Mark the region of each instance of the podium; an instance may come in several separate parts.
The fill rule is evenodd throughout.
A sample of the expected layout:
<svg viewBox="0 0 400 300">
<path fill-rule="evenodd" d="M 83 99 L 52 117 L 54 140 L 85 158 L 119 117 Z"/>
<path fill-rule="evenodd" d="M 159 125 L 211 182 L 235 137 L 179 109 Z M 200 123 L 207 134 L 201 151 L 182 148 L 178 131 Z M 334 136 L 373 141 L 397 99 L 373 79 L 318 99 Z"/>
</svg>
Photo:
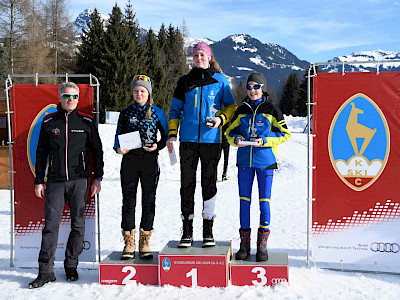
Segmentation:
<svg viewBox="0 0 400 300">
<path fill-rule="evenodd" d="M 194 241 L 193 246 L 188 248 L 178 248 L 178 241 L 171 241 L 159 252 L 153 252 L 153 259 L 141 259 L 136 251 L 134 260 L 120 260 L 121 251 L 113 252 L 99 263 L 99 283 L 103 285 L 121 285 L 132 284 L 155 285 L 165 286 L 163 285 L 194 287 L 198 286 L 205 287 L 227 287 L 229 283 L 236 286 L 268 286 L 289 281 L 288 274 L 288 254 L 280 252 L 269 252 L 269 260 L 262 262 L 257 262 L 254 253 L 245 260 L 232 260 L 232 241 L 216 241 L 216 247 L 202 248 L 202 241 Z"/>
<path fill-rule="evenodd" d="M 256 262 L 256 258 L 254 254 L 250 255 L 246 260 L 235 260 L 231 261 L 230 266 L 231 284 L 237 286 L 244 286 L 248 285 L 261 286 L 268 286 L 284 282 L 288 282 L 288 253 L 279 253 L 269 252 L 269 257 L 267 261 L 260 262 Z"/>
<path fill-rule="evenodd" d="M 207 287 L 226 287 L 229 281 L 228 272 L 228 267 L 232 254 L 232 246 L 231 241 L 216 241 L 215 247 L 202 248 L 202 241 L 194 241 L 192 247 L 186 248 L 178 248 L 178 241 L 171 241 L 159 252 L 159 282 L 160 286 L 166 285 L 194 287 L 198 286 Z"/>
<path fill-rule="evenodd" d="M 99 263 L 99 283 L 105 285 L 119 285 L 134 284 L 138 283 L 146 285 L 158 285 L 158 252 L 153 252 L 153 259 L 141 259 L 139 256 L 139 252 L 135 252 L 135 258 L 131 260 L 120 260 L 122 252 L 120 251 L 115 251 Z"/>
</svg>

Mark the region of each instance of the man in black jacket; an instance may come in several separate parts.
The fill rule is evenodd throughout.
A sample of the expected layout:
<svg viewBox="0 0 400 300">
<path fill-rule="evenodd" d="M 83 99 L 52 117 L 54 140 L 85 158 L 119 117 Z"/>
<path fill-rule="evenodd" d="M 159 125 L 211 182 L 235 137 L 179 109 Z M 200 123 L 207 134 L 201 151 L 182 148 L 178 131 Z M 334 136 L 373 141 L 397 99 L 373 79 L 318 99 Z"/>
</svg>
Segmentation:
<svg viewBox="0 0 400 300">
<path fill-rule="evenodd" d="M 78 277 L 77 269 L 78 257 L 83 249 L 85 226 L 85 206 L 87 197 L 90 171 L 89 164 L 89 151 L 93 156 L 94 175 L 95 179 L 90 189 L 92 197 L 100 192 L 103 173 L 103 153 L 102 146 L 98 131 L 91 116 L 78 112 L 77 107 L 79 99 L 79 87 L 71 81 L 60 85 L 58 90 L 60 102 L 57 107 L 57 112 L 47 115 L 43 120 L 36 152 L 35 177 L 35 195 L 41 199 L 45 198 L 45 226 L 42 232 L 42 241 L 39 256 L 39 276 L 29 284 L 29 288 L 37 288 L 56 280 L 53 268 L 57 246 L 59 226 L 64 205 L 68 201 L 70 206 L 71 224 L 71 230 L 66 247 L 64 265 L 67 281 L 76 281 Z M 45 186 L 46 165 L 49 158 L 49 163 L 47 171 L 47 186 Z"/>
</svg>

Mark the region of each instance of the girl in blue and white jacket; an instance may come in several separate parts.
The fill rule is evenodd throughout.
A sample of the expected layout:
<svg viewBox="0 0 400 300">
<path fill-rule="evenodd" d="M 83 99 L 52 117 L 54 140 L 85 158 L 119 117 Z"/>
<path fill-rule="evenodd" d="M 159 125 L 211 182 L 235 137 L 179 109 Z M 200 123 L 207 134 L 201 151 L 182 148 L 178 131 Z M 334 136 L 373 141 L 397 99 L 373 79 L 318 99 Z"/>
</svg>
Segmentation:
<svg viewBox="0 0 400 300">
<path fill-rule="evenodd" d="M 203 43 L 197 43 L 193 49 L 193 56 L 194 68 L 186 75 L 179 79 L 175 90 L 169 114 L 169 139 L 167 143 L 168 150 L 172 152 L 172 141 L 176 140 L 179 131 L 180 146 L 179 150 L 181 170 L 181 209 L 183 224 L 183 234 L 178 247 L 190 247 L 192 243 L 194 208 L 194 196 L 196 184 L 196 172 L 199 159 L 201 163 L 201 181 L 203 201 L 202 215 L 203 219 L 203 247 L 215 246 L 215 243 L 212 232 L 217 189 L 216 183 L 217 179 L 217 167 L 220 156 L 221 142 L 221 127 L 231 119 L 237 106 L 226 77 L 222 74 L 209 46 Z M 212 121 L 207 124 L 207 120 Z"/>
<path fill-rule="evenodd" d="M 247 82 L 247 96 L 244 100 L 242 105 L 238 108 L 226 133 L 228 141 L 232 146 L 239 147 L 237 154 L 238 179 L 240 202 L 240 223 L 241 227 L 239 231 L 241 239 L 240 250 L 236 253 L 235 259 L 245 260 L 250 253 L 250 238 L 251 234 L 250 221 L 250 209 L 253 181 L 256 173 L 259 191 L 260 223 L 257 236 L 257 248 L 256 261 L 264 261 L 268 259 L 268 255 L 266 246 L 268 237 L 270 232 L 270 204 L 273 173 L 277 166 L 277 154 L 278 146 L 290 139 L 291 135 L 288 129 L 282 114 L 278 107 L 274 106 L 268 99 L 268 94 L 266 91 L 266 81 L 263 75 L 259 73 L 253 73 L 249 75 Z M 252 140 L 253 144 L 249 145 L 247 142 Z"/>
</svg>

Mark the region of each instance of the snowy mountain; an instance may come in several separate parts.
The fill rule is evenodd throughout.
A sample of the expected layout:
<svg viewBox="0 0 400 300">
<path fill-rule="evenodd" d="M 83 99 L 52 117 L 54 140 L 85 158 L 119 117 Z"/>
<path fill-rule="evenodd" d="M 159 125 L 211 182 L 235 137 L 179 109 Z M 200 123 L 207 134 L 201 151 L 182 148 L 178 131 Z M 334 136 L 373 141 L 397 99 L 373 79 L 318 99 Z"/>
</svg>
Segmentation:
<svg viewBox="0 0 400 300">
<path fill-rule="evenodd" d="M 263 43 L 247 34 L 234 34 L 212 45 L 216 58 L 224 72 L 228 75 L 235 78 L 237 83 L 246 80 L 249 73 L 255 71 L 262 73 L 266 77 L 268 85 L 272 86 L 277 91 L 279 91 L 286 78 L 290 73 L 295 72 L 298 74 L 299 78 L 303 78 L 305 69 L 311 65 L 306 61 L 300 60 L 292 53 L 283 47 L 272 43 Z"/>
<path fill-rule="evenodd" d="M 74 22 L 75 30 L 75 31 L 77 35 L 81 35 L 83 31 L 83 29 L 87 29 L 88 28 L 87 23 L 88 20 L 90 20 L 90 16 L 94 13 L 93 9 L 88 8 L 81 12 Z M 100 16 L 103 21 L 103 24 L 106 26 L 109 19 L 109 15 L 104 14 L 100 12 L 99 11 Z M 146 36 L 148 34 L 148 30 L 147 30 L 143 28 L 139 28 L 139 34 L 142 38 Z M 157 34 L 156 31 L 155 34 Z"/>
<path fill-rule="evenodd" d="M 74 22 L 75 30 L 75 31 L 77 35 L 81 35 L 83 31 L 83 29 L 87 29 L 87 21 L 89 21 L 91 16 L 94 12 L 94 10 L 89 8 L 87 8 L 82 12 L 80 13 Z M 109 17 L 109 15 L 106 15 L 99 12 L 104 24 L 108 21 Z"/>
<path fill-rule="evenodd" d="M 308 69 L 310 63 L 304 60 L 300 60 L 292 53 L 283 47 L 279 45 L 271 43 L 263 43 L 257 39 L 245 34 L 235 34 L 216 42 L 207 38 L 197 38 L 189 36 L 184 36 L 184 46 L 186 50 L 188 64 L 192 65 L 192 48 L 194 44 L 201 42 L 211 45 L 217 60 L 225 74 L 229 79 L 237 84 L 241 81 L 245 81 L 249 73 L 255 71 L 259 72 L 265 75 L 268 85 L 273 87 L 275 91 L 279 93 L 288 75 L 293 72 L 297 73 L 300 81 L 304 78 L 304 70 Z M 370 61 L 381 61 L 391 59 L 400 59 L 400 53 L 391 51 L 376 50 L 372 51 L 354 52 L 350 55 L 346 55 L 333 58 L 330 62 L 342 62 L 357 61 L 361 62 Z M 87 28 L 87 21 L 93 13 L 93 9 L 86 9 L 77 18 L 74 22 L 77 34 L 82 34 L 82 29 Z M 376 72 L 376 64 L 364 64 L 345 65 L 345 72 Z M 400 71 L 400 63 L 386 63 L 379 66 L 379 71 Z M 320 71 L 333 72 L 342 72 L 342 65 L 329 65 L 320 67 Z M 139 32 L 143 39 L 149 31 L 140 27 Z M 105 23 L 106 23 L 110 16 L 100 13 Z"/>
<path fill-rule="evenodd" d="M 400 60 L 400 54 L 399 52 L 379 50 L 371 51 L 354 52 L 350 55 L 336 57 L 328 62 L 364 62 L 359 64 L 345 65 L 345 72 L 376 72 L 377 68 L 377 65 L 372 63 L 363 63 L 369 61 L 379 61 L 381 62 L 385 60 Z M 389 63 L 379 64 L 379 71 L 400 71 L 400 62 L 393 62 Z M 342 65 L 328 65 L 319 69 L 329 72 L 342 72 Z"/>
<path fill-rule="evenodd" d="M 200 43 L 204 43 L 208 45 L 211 45 L 216 42 L 207 38 L 197 38 L 184 35 L 184 46 L 186 49 L 190 49 L 192 47 L 196 44 L 202 42 Z"/>
</svg>

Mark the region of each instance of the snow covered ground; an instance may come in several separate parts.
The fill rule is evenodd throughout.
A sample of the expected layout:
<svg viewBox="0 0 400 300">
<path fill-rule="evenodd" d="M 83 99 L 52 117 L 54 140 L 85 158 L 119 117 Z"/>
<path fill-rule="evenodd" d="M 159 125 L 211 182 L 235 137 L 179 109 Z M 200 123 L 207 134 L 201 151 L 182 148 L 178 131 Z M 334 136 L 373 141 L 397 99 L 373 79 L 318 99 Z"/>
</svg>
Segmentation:
<svg viewBox="0 0 400 300">
<path fill-rule="evenodd" d="M 0 225 L 3 229 L 0 238 L 0 299 L 68 299 L 72 298 L 89 299 L 145 299 L 150 297 L 154 299 L 333 299 L 394 299 L 400 296 L 400 276 L 379 274 L 333 271 L 313 267 L 308 269 L 306 264 L 307 226 L 307 171 L 306 167 L 307 153 L 307 135 L 302 133 L 306 122 L 300 118 L 287 117 L 292 134 L 292 139 L 279 147 L 279 168 L 274 177 L 272 196 L 272 224 L 268 247 L 271 252 L 289 252 L 289 284 L 282 284 L 272 287 L 240 287 L 230 286 L 226 288 L 184 288 L 135 285 L 123 286 L 104 286 L 99 284 L 97 264 L 93 270 L 91 264 L 81 264 L 79 269 L 80 277 L 79 281 L 72 283 L 67 282 L 61 265 L 57 265 L 55 272 L 58 280 L 39 289 L 31 290 L 26 287 L 37 275 L 37 268 L 9 268 L 10 239 L 9 230 L 10 219 L 9 190 L 0 190 Z M 120 188 L 119 173 L 121 157 L 112 151 L 115 129 L 115 125 L 99 125 L 105 152 L 105 174 L 100 197 L 101 243 L 101 251 L 102 259 L 115 250 L 121 251 L 123 247 L 120 230 L 121 193 Z M 153 251 L 160 251 L 169 240 L 180 239 L 181 230 L 179 187 L 179 165 L 170 166 L 167 150 L 162 150 L 159 157 L 161 174 L 157 196 L 156 216 L 151 244 Z M 237 180 L 231 180 L 218 184 L 218 195 L 214 235 L 217 240 L 233 240 L 234 253 L 238 250 L 239 206 Z M 194 228 L 194 238 L 201 241 L 201 190 L 197 187 Z M 254 245 L 258 224 L 258 201 L 253 201 L 251 213 L 252 237 Z M 228 177 L 236 178 L 235 155 L 236 151 L 232 146 L 229 161 Z M 252 197 L 257 200 L 256 183 Z M 220 175 L 222 172 L 222 159 L 219 166 Z M 139 202 L 137 217 L 139 217 L 141 209 Z"/>
</svg>

